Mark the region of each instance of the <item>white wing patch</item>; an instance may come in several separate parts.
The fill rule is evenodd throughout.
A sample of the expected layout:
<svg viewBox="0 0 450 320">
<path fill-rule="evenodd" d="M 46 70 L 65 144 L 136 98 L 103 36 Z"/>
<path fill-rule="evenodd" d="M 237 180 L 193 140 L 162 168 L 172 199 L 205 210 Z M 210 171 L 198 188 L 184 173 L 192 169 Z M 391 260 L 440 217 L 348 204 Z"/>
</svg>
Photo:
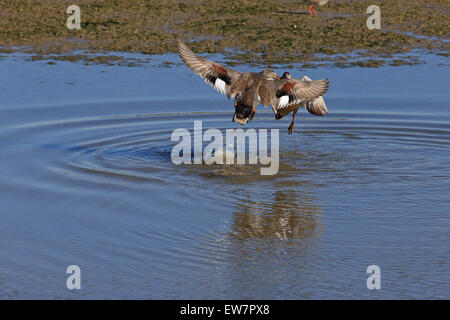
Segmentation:
<svg viewBox="0 0 450 320">
<path fill-rule="evenodd" d="M 305 75 L 301 78 L 301 81 L 312 82 L 312 80 L 308 77 Z"/>
<path fill-rule="evenodd" d="M 285 96 L 287 95 L 283 96 L 279 99 L 279 101 L 278 108 L 282 108 L 288 105 L 289 103 L 289 96 Z"/>
<path fill-rule="evenodd" d="M 218 91 L 223 94 L 226 95 L 226 83 L 222 80 L 218 78 L 217 78 L 215 82 L 215 87 L 217 90 Z"/>
<path fill-rule="evenodd" d="M 226 83 L 222 80 L 218 78 L 217 78 L 215 82 L 213 83 L 211 82 L 207 79 L 205 79 L 205 82 L 213 86 L 218 92 L 222 94 L 227 95 L 226 90 Z"/>
</svg>

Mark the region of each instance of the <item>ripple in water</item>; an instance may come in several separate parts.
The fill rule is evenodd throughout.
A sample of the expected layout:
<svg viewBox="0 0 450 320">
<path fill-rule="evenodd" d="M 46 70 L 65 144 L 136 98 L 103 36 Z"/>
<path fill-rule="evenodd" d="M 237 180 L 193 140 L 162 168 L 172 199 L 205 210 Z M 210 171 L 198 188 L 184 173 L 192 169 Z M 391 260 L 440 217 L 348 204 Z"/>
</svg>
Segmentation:
<svg viewBox="0 0 450 320">
<path fill-rule="evenodd" d="M 113 287 L 115 297 L 141 297 L 151 291 L 151 298 L 167 298 L 176 294 L 170 289 L 182 287 L 186 298 L 203 298 L 215 293 L 225 298 L 239 291 L 242 298 L 310 297 L 325 293 L 313 285 L 314 279 L 336 277 L 337 273 L 326 274 L 326 265 L 331 259 L 336 268 L 345 273 L 346 260 L 364 264 L 364 255 L 351 256 L 348 249 L 358 246 L 353 233 L 364 232 L 360 243 L 371 246 L 372 238 L 382 242 L 387 233 L 398 232 L 403 236 L 383 246 L 392 254 L 384 260 L 389 265 L 405 243 L 414 240 L 415 235 L 399 231 L 399 225 L 420 223 L 424 208 L 434 205 L 431 216 L 439 220 L 448 200 L 450 149 L 450 116 L 390 115 L 388 119 L 377 114 L 361 112 L 357 114 L 335 114 L 324 118 L 302 117 L 293 136 L 287 136 L 288 121 L 274 121 L 271 113 L 259 113 L 249 128 L 280 128 L 280 173 L 273 176 L 259 176 L 259 165 L 174 165 L 171 161 L 171 132 L 179 127 L 193 131 L 193 120 L 203 120 L 203 128 L 235 128 L 228 113 L 104 116 L 69 119 L 51 119 L 5 127 L 0 134 L 15 143 L 2 144 L 4 159 L 2 190 L 9 190 L 12 200 L 4 206 L 25 216 L 36 207 L 41 209 L 31 218 L 27 218 L 18 234 L 5 234 L 5 242 L 15 247 L 32 248 L 27 239 L 39 239 L 40 252 L 31 253 L 31 260 L 43 255 L 49 257 L 42 265 L 42 274 L 66 264 L 80 263 L 97 282 L 88 285 L 84 293 L 87 297 L 107 295 Z M 20 250 L 5 260 L 6 269 L 12 270 L 29 251 Z M 442 259 L 446 254 L 439 250 L 428 259 Z M 56 285 L 51 280 L 47 293 L 51 297 Z M 68 239 L 66 243 L 55 243 L 53 239 Z M 143 276 L 152 279 L 147 283 L 140 282 Z M 436 232 L 436 242 L 445 239 Z M 34 290 L 26 286 L 25 296 Z M 378 230 L 378 234 L 371 232 L 369 225 Z M 376 222 L 373 215 L 377 215 L 383 223 Z M 304 272 L 312 277 L 300 278 Z M 305 286 L 312 289 L 301 294 Z M 408 221 L 402 212 L 410 213 Z M 374 255 L 383 255 L 375 249 Z"/>
</svg>

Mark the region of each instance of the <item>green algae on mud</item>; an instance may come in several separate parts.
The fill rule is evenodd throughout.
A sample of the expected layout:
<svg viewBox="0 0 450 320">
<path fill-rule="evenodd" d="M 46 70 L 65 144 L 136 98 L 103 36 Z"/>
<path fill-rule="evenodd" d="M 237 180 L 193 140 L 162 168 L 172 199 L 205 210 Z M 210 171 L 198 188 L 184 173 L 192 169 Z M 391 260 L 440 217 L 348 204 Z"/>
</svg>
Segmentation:
<svg viewBox="0 0 450 320">
<path fill-rule="evenodd" d="M 448 26 L 450 3 L 446 0 L 401 0 L 395 1 L 377 0 L 381 10 L 382 30 L 368 30 L 366 23 L 366 10 L 372 1 L 336 1 L 318 9 L 320 17 L 311 17 L 305 14 L 307 6 L 306 2 L 285 0 L 252 0 L 230 1 L 209 0 L 171 1 L 137 0 L 108 1 L 81 0 L 77 2 L 81 9 L 81 30 L 69 30 L 65 25 L 68 15 L 65 10 L 74 1 L 45 0 L 37 2 L 30 0 L 3 0 L 1 4 L 0 23 L 0 46 L 3 52 L 23 51 L 35 54 L 34 59 L 81 61 L 85 63 L 128 64 L 123 59 L 105 52 L 131 52 L 151 55 L 175 52 L 175 39 L 180 38 L 186 40 L 196 40 L 189 45 L 194 51 L 202 53 L 222 53 L 230 64 L 249 63 L 257 65 L 289 64 L 301 62 L 307 65 L 313 62 L 327 61 L 339 66 L 377 67 L 384 64 L 382 55 L 403 53 L 418 49 L 422 49 L 448 55 L 450 32 Z M 138 65 L 144 61 L 129 61 L 130 66 Z M 391 65 L 403 65 L 404 63 L 391 61 Z M 102 57 L 92 56 L 91 52 L 99 53 Z M 90 52 L 85 55 L 79 51 Z"/>
</svg>

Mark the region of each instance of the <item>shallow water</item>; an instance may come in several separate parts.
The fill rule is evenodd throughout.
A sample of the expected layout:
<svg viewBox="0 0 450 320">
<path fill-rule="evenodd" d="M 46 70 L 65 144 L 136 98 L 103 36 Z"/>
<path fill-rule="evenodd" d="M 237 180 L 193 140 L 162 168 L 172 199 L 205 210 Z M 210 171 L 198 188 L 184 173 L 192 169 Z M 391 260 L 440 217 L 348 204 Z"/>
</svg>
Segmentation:
<svg viewBox="0 0 450 320">
<path fill-rule="evenodd" d="M 351 298 L 450 298 L 449 248 L 450 228 L 450 142 L 449 69 L 442 57 L 426 56 L 426 65 L 372 69 L 322 69 L 294 71 L 315 78 L 328 77 L 333 85 L 325 97 L 331 115 L 321 118 L 302 113 L 298 118 L 294 135 L 287 136 L 288 119 L 274 121 L 272 113 L 259 111 L 247 128 L 280 128 L 280 170 L 277 175 L 261 177 L 252 166 L 175 166 L 170 159 L 172 131 L 177 128 L 193 129 L 193 120 L 203 120 L 203 128 L 236 128 L 231 121 L 232 103 L 211 89 L 185 67 L 159 68 L 157 62 L 140 68 L 87 66 L 65 62 L 50 66 L 42 62 L 25 62 L 20 58 L 9 57 L 0 61 L 0 148 L 0 298 L 119 298 L 254 299 Z M 83 289 L 70 291 L 66 287 L 66 267 L 74 264 L 81 267 Z M 366 268 L 374 264 L 381 268 L 381 290 L 368 290 Z"/>
</svg>

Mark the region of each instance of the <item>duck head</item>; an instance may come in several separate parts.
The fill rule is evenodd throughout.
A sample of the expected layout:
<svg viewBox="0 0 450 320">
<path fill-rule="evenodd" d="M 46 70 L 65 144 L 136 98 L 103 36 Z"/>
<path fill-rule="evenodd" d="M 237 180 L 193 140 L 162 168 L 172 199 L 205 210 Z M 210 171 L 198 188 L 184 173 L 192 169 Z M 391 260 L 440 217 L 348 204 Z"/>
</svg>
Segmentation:
<svg viewBox="0 0 450 320">
<path fill-rule="evenodd" d="M 270 69 L 266 69 L 261 72 L 261 73 L 263 77 L 267 80 L 272 80 L 276 79 L 278 80 L 281 78 L 279 77 L 278 77 L 277 73 Z"/>
<path fill-rule="evenodd" d="M 291 74 L 288 72 L 284 72 L 281 78 L 282 79 L 290 79 L 291 78 Z"/>
</svg>

